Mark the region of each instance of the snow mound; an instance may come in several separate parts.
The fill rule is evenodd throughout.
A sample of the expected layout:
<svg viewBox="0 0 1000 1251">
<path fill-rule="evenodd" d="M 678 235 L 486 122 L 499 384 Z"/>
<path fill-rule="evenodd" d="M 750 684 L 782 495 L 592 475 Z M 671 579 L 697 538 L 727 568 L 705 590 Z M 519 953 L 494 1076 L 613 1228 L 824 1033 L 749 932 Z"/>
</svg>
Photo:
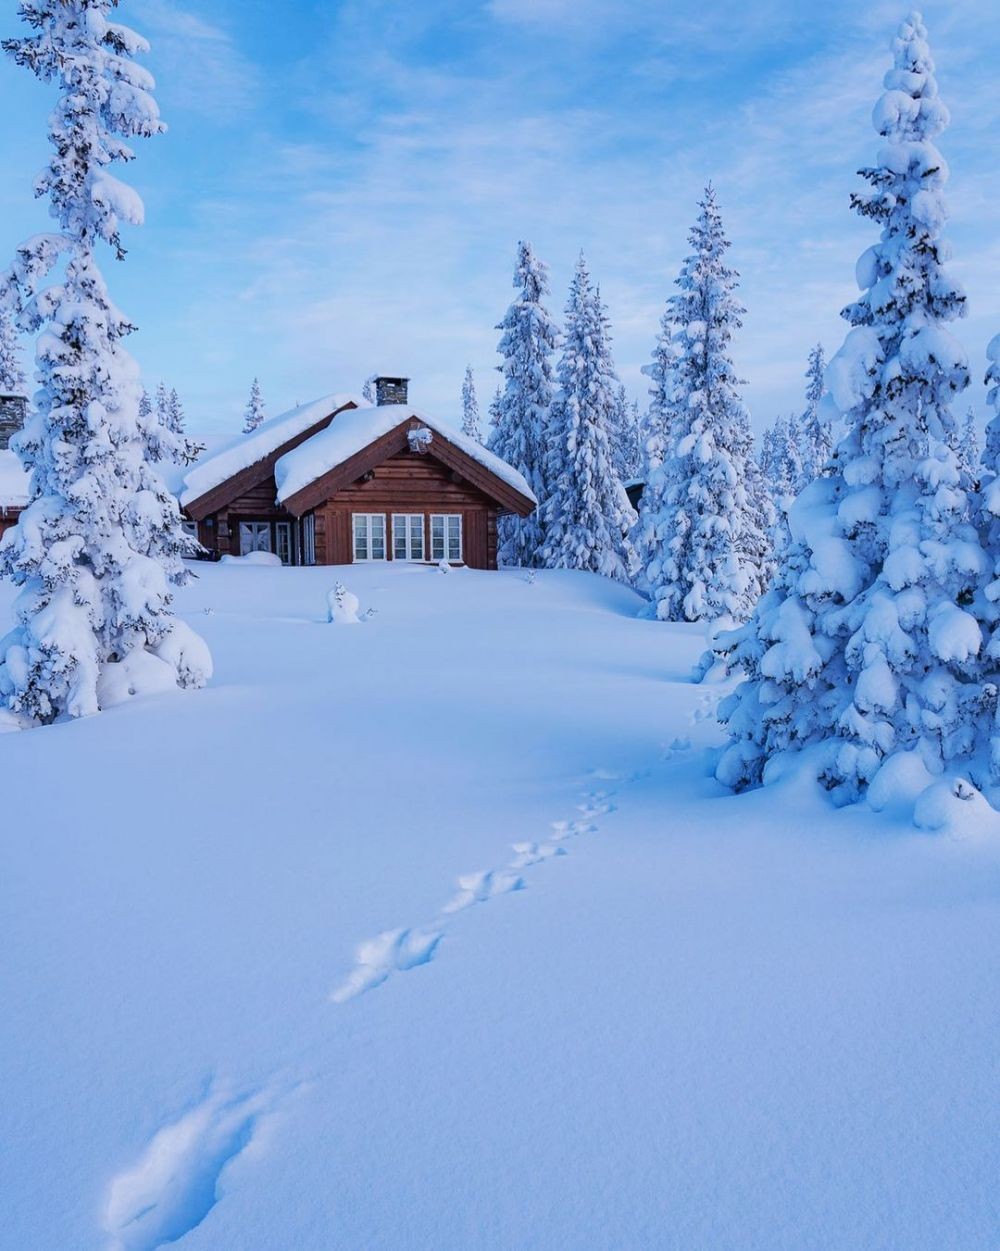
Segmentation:
<svg viewBox="0 0 1000 1251">
<path fill-rule="evenodd" d="M 1000 815 L 989 804 L 982 794 L 966 779 L 960 777 L 936 781 L 919 795 L 913 810 L 913 823 L 919 829 L 931 832 L 941 832 L 964 838 L 980 838 L 1000 833 Z"/>
<path fill-rule="evenodd" d="M 97 682 L 97 694 L 99 706 L 105 709 L 121 704 L 136 696 L 147 696 L 160 694 L 177 689 L 177 670 L 167 661 L 142 648 L 132 652 L 120 661 L 107 663 L 103 668 Z"/>
<path fill-rule="evenodd" d="M 227 564 L 246 565 L 264 567 L 282 567 L 282 562 L 276 554 L 262 551 L 256 551 L 241 556 L 225 555 L 221 557 L 220 563 Z"/>
</svg>

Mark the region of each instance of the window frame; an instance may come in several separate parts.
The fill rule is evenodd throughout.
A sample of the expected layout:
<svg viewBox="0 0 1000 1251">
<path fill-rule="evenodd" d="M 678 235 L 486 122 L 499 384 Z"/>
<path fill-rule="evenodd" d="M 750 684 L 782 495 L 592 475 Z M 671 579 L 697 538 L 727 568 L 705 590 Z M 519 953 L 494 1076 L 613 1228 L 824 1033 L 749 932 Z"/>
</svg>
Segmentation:
<svg viewBox="0 0 1000 1251">
<path fill-rule="evenodd" d="M 303 564 L 307 566 L 314 566 L 316 562 L 315 529 L 315 513 L 309 513 L 302 520 L 301 526 L 302 556 Z"/>
<path fill-rule="evenodd" d="M 391 518 L 392 540 L 392 559 L 407 563 L 426 563 L 427 557 L 426 515 L 422 513 L 392 513 Z M 403 523 L 405 555 L 400 557 L 397 553 L 397 539 L 398 523 Z M 413 555 L 413 538 L 419 535 L 420 547 L 420 555 Z"/>
<path fill-rule="evenodd" d="M 274 549 L 274 536 L 272 526 L 269 521 L 241 518 L 237 523 L 238 527 L 239 553 L 241 557 L 259 552 L 266 552 L 273 555 Z M 255 545 L 244 551 L 243 539 L 244 527 L 252 531 Z M 267 547 L 262 547 L 256 544 L 257 536 L 263 533 L 267 535 Z"/>
<path fill-rule="evenodd" d="M 351 539 L 352 563 L 381 563 L 389 560 L 388 551 L 389 534 L 385 513 L 351 513 Z M 382 520 L 382 556 L 375 556 L 371 554 L 374 547 L 372 521 L 377 518 Z M 356 525 L 359 520 L 365 520 L 366 555 L 362 557 L 357 556 L 357 532 Z"/>
<path fill-rule="evenodd" d="M 464 517 L 462 513 L 436 513 L 430 515 L 430 559 L 434 564 L 444 560 L 450 563 L 464 563 Z M 442 522 L 443 554 L 439 556 L 435 555 L 434 546 L 434 523 L 438 520 Z M 458 554 L 453 556 L 450 552 L 450 528 L 448 524 L 450 520 L 458 520 L 457 539 Z"/>
</svg>

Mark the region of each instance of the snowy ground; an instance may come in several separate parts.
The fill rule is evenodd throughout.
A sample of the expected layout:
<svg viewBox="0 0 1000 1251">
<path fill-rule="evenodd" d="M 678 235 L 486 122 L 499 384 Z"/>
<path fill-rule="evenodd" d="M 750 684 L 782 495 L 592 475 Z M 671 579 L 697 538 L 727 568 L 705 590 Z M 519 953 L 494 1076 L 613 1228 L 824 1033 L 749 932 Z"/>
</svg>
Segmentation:
<svg viewBox="0 0 1000 1251">
<path fill-rule="evenodd" d="M 633 594 L 588 576 L 497 574 L 371 567 L 337 571 L 377 615 L 360 627 L 324 624 L 331 571 L 202 566 L 181 607 L 214 648 L 218 677 L 207 691 L 134 702 L 89 721 L 2 737 L 0 1247 L 13 1251 L 148 1250 L 177 1238 L 187 1251 L 750 1249 L 978 1249 L 998 1246 L 1000 851 L 995 840 L 931 835 L 869 810 L 833 811 L 801 783 L 734 798 L 709 779 L 715 689 L 685 681 L 702 644 L 695 630 L 637 621 Z"/>
</svg>

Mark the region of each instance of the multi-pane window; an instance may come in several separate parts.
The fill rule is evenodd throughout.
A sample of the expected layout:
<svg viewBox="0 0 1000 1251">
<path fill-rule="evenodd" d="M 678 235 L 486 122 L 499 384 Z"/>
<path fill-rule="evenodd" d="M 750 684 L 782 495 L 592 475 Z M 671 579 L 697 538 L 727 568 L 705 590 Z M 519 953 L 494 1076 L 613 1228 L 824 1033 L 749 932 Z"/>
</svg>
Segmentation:
<svg viewBox="0 0 1000 1251">
<path fill-rule="evenodd" d="M 424 514 L 394 514 L 392 519 L 393 529 L 393 555 L 395 560 L 406 561 L 424 561 Z"/>
<path fill-rule="evenodd" d="M 269 522 L 248 522 L 240 521 L 239 526 L 240 554 L 245 555 L 256 552 L 271 552 L 271 527 Z"/>
<path fill-rule="evenodd" d="M 384 514 L 353 514 L 353 549 L 355 561 L 386 560 L 386 519 Z"/>
<path fill-rule="evenodd" d="M 315 514 L 310 513 L 302 520 L 303 564 L 308 565 L 315 565 L 316 561 L 315 528 Z"/>
<path fill-rule="evenodd" d="M 292 530 L 291 522 L 280 521 L 275 523 L 275 551 L 283 564 L 288 565 L 293 564 Z"/>
<path fill-rule="evenodd" d="M 462 561 L 462 518 L 460 514 L 440 514 L 431 516 L 431 560 Z"/>
</svg>

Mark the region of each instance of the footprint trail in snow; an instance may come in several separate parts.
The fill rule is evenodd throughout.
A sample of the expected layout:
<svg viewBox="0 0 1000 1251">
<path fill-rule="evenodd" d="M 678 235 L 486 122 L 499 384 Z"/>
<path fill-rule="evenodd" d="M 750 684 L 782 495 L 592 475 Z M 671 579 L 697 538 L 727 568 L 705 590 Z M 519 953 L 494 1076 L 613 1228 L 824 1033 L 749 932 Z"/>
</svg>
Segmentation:
<svg viewBox="0 0 1000 1251">
<path fill-rule="evenodd" d="M 552 822 L 549 838 L 542 842 L 523 841 L 512 844 L 514 858 L 504 865 L 463 875 L 456 880 L 457 892 L 445 904 L 432 922 L 415 928 L 389 930 L 360 944 L 356 952 L 354 968 L 330 997 L 334 1003 L 343 1004 L 380 985 L 396 972 L 405 972 L 430 962 L 435 956 L 452 918 L 474 905 L 487 902 L 500 896 L 524 890 L 527 884 L 521 871 L 568 853 L 564 843 L 567 839 L 598 832 L 597 818 L 616 812 L 616 805 L 611 801 L 616 792 L 604 785 L 580 793 L 576 807 L 580 817 Z M 647 775 L 643 773 L 624 775 L 598 767 L 587 774 L 593 782 L 626 784 Z"/>
</svg>

